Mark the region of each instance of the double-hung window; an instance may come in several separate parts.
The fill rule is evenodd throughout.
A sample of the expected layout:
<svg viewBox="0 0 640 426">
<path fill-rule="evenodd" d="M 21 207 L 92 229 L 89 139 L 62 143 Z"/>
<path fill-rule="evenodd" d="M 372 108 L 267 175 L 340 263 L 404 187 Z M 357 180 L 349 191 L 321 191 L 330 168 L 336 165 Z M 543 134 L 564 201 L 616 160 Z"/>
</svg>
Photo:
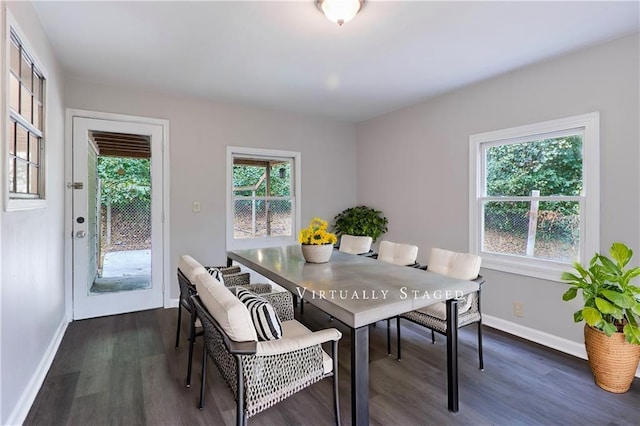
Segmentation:
<svg viewBox="0 0 640 426">
<path fill-rule="evenodd" d="M 7 68 L 9 89 L 7 94 L 8 113 L 6 118 L 7 132 L 7 146 L 6 152 L 8 162 L 6 186 L 7 190 L 7 209 L 41 207 L 45 200 L 44 162 L 45 77 L 33 55 L 25 46 L 24 42 L 10 23 L 7 41 L 10 59 Z"/>
<path fill-rule="evenodd" d="M 594 113 L 584 115 L 474 135 L 470 136 L 470 251 L 483 256 L 483 267 L 558 281 L 560 273 L 575 261 L 583 262 L 586 254 L 597 252 L 599 243 L 599 178 L 598 174 L 599 114 Z"/>
<path fill-rule="evenodd" d="M 228 165 L 227 234 L 227 249 L 261 247 L 295 243 L 299 229 L 300 207 L 300 153 L 295 152 L 235 147 L 228 147 L 227 156 Z"/>
</svg>

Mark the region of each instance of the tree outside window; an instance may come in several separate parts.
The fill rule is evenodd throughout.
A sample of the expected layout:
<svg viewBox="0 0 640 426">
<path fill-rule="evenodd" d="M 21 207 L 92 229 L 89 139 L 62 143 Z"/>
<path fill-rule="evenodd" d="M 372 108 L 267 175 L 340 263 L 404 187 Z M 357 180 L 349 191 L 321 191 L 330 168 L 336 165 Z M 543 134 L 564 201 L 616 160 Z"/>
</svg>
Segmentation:
<svg viewBox="0 0 640 426">
<path fill-rule="evenodd" d="M 583 188 L 582 177 L 582 135 L 572 135 L 566 137 L 554 138 L 485 147 L 486 195 L 491 198 L 484 203 L 484 232 L 483 251 L 541 258 L 569 262 L 579 260 L 580 238 L 580 202 L 576 200 L 565 201 L 565 197 L 580 197 Z M 494 197 L 507 197 L 510 201 L 499 201 Z M 517 197 L 524 197 L 518 202 Z"/>
<path fill-rule="evenodd" d="M 561 274 L 574 261 L 584 262 L 585 254 L 599 251 L 599 113 L 581 115 L 478 134 L 470 135 L 470 237 L 470 252 L 481 255 L 486 268 L 558 281 Z"/>
</svg>

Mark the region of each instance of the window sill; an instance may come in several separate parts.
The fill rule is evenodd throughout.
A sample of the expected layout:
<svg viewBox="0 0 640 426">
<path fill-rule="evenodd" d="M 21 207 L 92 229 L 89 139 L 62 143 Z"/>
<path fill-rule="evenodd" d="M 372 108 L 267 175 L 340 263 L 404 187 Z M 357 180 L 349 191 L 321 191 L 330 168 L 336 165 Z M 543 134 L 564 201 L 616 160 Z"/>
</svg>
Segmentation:
<svg viewBox="0 0 640 426">
<path fill-rule="evenodd" d="M 6 204 L 5 211 L 15 211 L 26 210 L 43 209 L 47 207 L 47 203 L 46 199 L 9 199 Z"/>
<path fill-rule="evenodd" d="M 486 269 L 494 270 L 556 282 L 562 282 L 560 277 L 563 272 L 571 270 L 572 266 L 570 264 L 539 259 L 526 258 L 518 256 L 498 255 L 491 253 L 481 253 L 482 261 L 482 267 Z"/>
</svg>

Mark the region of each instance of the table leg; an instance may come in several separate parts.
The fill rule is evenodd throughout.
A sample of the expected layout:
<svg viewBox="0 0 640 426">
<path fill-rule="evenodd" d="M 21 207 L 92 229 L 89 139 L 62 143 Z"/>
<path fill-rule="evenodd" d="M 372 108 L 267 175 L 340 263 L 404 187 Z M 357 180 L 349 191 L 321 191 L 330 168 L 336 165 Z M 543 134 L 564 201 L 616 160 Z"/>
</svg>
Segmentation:
<svg viewBox="0 0 640 426">
<path fill-rule="evenodd" d="M 351 388 L 352 422 L 353 426 L 369 426 L 369 329 L 367 325 L 359 328 L 351 328 Z"/>
<path fill-rule="evenodd" d="M 455 413 L 459 411 L 458 378 L 458 358 L 457 354 L 458 334 L 458 303 L 456 299 L 448 299 L 446 303 L 447 329 L 447 379 L 448 401 L 448 410 Z"/>
</svg>

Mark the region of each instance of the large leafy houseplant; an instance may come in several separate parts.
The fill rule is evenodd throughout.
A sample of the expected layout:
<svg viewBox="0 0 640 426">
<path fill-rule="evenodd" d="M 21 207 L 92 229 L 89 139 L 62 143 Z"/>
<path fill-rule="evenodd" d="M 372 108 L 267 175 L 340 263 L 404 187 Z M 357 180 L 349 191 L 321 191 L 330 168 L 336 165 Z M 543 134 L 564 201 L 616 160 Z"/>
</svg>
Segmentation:
<svg viewBox="0 0 640 426">
<path fill-rule="evenodd" d="M 367 236 L 371 237 L 374 243 L 383 233 L 387 232 L 387 227 L 388 221 L 381 211 L 370 208 L 366 206 L 357 206 L 345 210 L 334 217 L 334 229 L 339 237 L 344 234 L 358 236 Z"/>
<path fill-rule="evenodd" d="M 631 280 L 640 275 L 640 267 L 626 268 L 634 252 L 622 243 L 616 242 L 612 246 L 609 252 L 611 259 L 606 256 L 596 253 L 586 268 L 576 262 L 574 266 L 577 274 L 567 272 L 563 273 L 561 279 L 572 286 L 563 294 L 563 300 L 567 301 L 575 298 L 579 289 L 583 293 L 584 307 L 574 313 L 574 321 L 579 322 L 583 320 L 590 326 L 602 331 L 609 337 L 618 332 L 624 333 L 625 339 L 628 343 L 640 345 L 640 329 L 638 325 L 640 314 L 640 287 L 631 284 Z"/>
<path fill-rule="evenodd" d="M 561 278 L 571 286 L 563 295 L 563 300 L 567 301 L 575 298 L 580 289 L 584 300 L 584 307 L 573 314 L 576 322 L 585 321 L 584 333 L 586 353 L 596 384 L 603 389 L 615 393 L 623 393 L 628 391 L 633 381 L 640 358 L 640 332 L 637 319 L 640 315 L 640 287 L 631 284 L 632 280 L 640 275 L 640 268 L 627 266 L 634 252 L 625 245 L 616 241 L 611 247 L 609 253 L 611 258 L 597 253 L 592 257 L 587 269 L 578 263 L 573 264 L 577 274 L 565 272 Z"/>
</svg>

